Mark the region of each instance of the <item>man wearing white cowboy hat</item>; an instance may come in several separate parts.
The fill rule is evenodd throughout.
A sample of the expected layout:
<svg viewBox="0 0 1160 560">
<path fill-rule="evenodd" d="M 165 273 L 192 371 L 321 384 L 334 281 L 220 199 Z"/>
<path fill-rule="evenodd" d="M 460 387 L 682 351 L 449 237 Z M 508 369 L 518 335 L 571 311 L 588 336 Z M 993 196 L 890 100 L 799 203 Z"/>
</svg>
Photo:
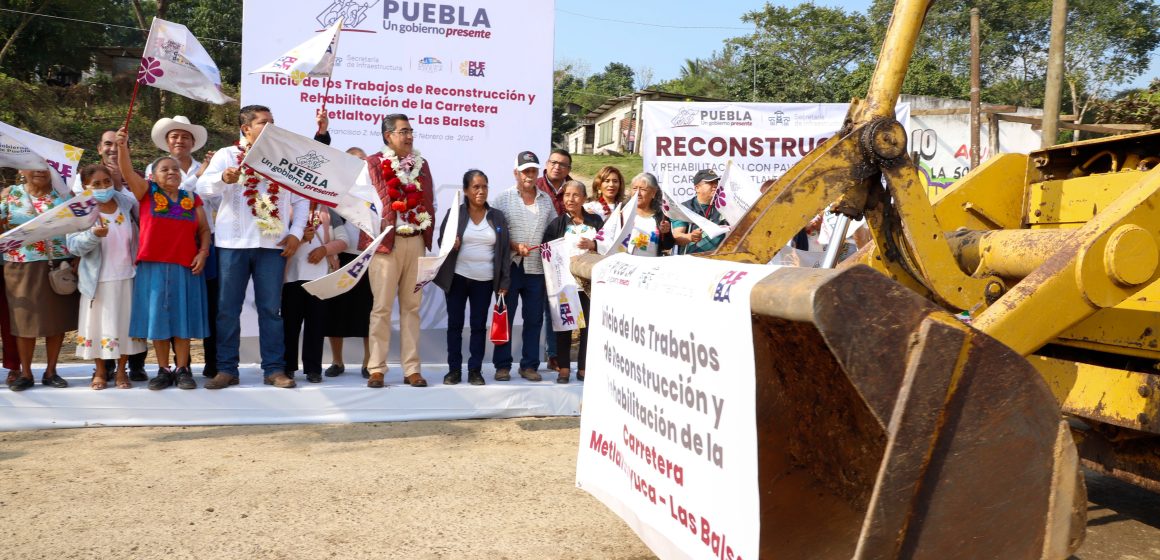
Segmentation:
<svg viewBox="0 0 1160 560">
<path fill-rule="evenodd" d="M 197 178 L 201 175 L 203 169 L 213 155 L 213 151 L 207 152 L 204 157 L 204 161 L 196 161 L 192 156 L 193 152 L 201 149 L 206 143 L 208 138 L 206 129 L 201 126 L 192 124 L 187 117 L 178 115 L 172 118 L 162 118 L 155 123 L 152 129 L 151 137 L 154 143 L 160 150 L 167 152 L 179 162 L 183 176 L 182 188 L 192 191 Z M 146 178 L 151 177 L 152 165 L 146 167 Z"/>
<path fill-rule="evenodd" d="M 172 118 L 162 118 L 155 123 L 152 129 L 151 137 L 154 143 L 160 150 L 167 152 L 179 162 L 182 173 L 182 189 L 191 192 L 195 192 L 198 178 L 203 174 L 215 152 L 207 151 L 202 162 L 194 160 L 192 153 L 204 147 L 207 142 L 207 132 L 204 127 L 192 124 L 187 117 L 178 115 Z M 219 285 L 216 253 L 211 243 L 211 256 L 203 273 L 207 288 L 209 318 L 216 318 Z M 205 349 L 205 365 L 202 372 L 203 376 L 213 378 L 216 374 L 216 321 L 210 320 L 210 335 L 202 341 Z M 214 221 L 221 198 L 202 196 L 208 213 L 211 233 L 214 229 Z M 146 169 L 146 177 L 151 179 L 152 163 Z"/>
</svg>

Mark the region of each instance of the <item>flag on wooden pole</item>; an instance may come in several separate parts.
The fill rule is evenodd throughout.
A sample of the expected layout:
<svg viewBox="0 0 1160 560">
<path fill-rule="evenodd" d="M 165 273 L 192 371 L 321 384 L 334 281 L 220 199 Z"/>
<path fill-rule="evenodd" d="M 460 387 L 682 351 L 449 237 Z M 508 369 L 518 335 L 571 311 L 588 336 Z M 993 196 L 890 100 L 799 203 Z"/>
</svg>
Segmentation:
<svg viewBox="0 0 1160 560">
<path fill-rule="evenodd" d="M 296 86 L 301 83 L 307 76 L 331 78 L 336 56 L 339 38 L 344 19 L 340 17 L 334 24 L 324 31 L 291 49 L 270 63 L 250 72 L 252 74 L 266 73 L 288 75 Z"/>
<path fill-rule="evenodd" d="M 224 104 L 234 100 L 222 92 L 220 71 L 194 35 L 183 25 L 154 18 L 143 54 L 138 74 L 138 85 L 148 85 L 193 99 L 216 104 Z"/>
</svg>

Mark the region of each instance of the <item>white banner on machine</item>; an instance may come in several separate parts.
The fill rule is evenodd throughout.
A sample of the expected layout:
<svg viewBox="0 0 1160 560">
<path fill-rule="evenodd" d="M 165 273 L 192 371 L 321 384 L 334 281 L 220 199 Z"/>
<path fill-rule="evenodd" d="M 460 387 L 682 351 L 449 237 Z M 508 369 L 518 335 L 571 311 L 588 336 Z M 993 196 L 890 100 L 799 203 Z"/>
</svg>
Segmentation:
<svg viewBox="0 0 1160 560">
<path fill-rule="evenodd" d="M 282 0 L 247 0 L 244 5 L 242 67 L 245 73 L 257 69 L 344 19 L 331 80 L 308 76 L 297 84 L 288 76 L 272 74 L 242 74 L 242 103 L 270 106 L 279 126 L 308 136 L 316 129 L 315 114 L 325 101 L 333 147 L 340 149 L 359 147 L 371 155 L 382 148 L 381 120 L 384 114 L 406 113 L 415 132 L 414 145 L 430 163 L 434 179 L 437 220 L 460 188 L 462 175 L 470 168 L 482 169 L 489 177 L 493 198 L 515 183 L 511 175 L 516 154 L 531 149 L 545 162 L 550 149 L 555 1 L 520 2 L 485 0 L 426 4 L 388 0 L 301 0 L 288 9 Z M 445 325 L 444 295 L 430 285 L 424 289 L 421 317 L 422 329 L 437 329 Z M 431 330 L 432 344 L 445 345 L 440 332 Z"/>
<path fill-rule="evenodd" d="M 735 162 L 730 174 L 744 174 L 749 181 L 759 185 L 766 180 L 780 177 L 809 151 L 835 134 L 842 126 L 849 104 L 843 103 L 812 104 L 705 102 L 649 102 L 642 103 L 643 138 L 642 151 L 644 170 L 657 176 L 663 189 L 673 195 L 677 202 L 685 202 L 695 194 L 691 180 L 697 170 L 711 167 L 721 176 L 729 159 Z M 909 122 L 909 104 L 898 104 L 895 115 L 905 128 Z"/>
<path fill-rule="evenodd" d="M 660 558 L 757 559 L 759 542 L 759 505 L 755 402 L 755 371 L 749 297 L 752 286 L 778 267 L 746 265 L 684 256 L 657 259 L 619 254 L 603 260 L 593 272 L 588 361 L 577 466 L 577 484 L 621 516 Z"/>
</svg>

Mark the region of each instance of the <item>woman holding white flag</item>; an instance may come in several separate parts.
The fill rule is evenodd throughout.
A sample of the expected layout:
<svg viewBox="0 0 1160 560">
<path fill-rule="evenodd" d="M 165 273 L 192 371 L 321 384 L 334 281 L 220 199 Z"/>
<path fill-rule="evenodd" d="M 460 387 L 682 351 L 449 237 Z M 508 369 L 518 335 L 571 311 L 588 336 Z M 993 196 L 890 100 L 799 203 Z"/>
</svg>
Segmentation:
<svg viewBox="0 0 1160 560">
<path fill-rule="evenodd" d="M 660 189 L 656 176 L 647 172 L 636 175 L 631 183 L 632 190 L 637 196 L 637 216 L 633 223 L 633 232 L 629 235 L 628 252 L 633 255 L 654 257 L 663 255 L 673 247 L 675 242 L 671 232 L 671 224 L 662 211 Z"/>
<path fill-rule="evenodd" d="M 112 176 L 103 165 L 90 165 L 80 170 L 79 176 L 84 189 L 91 191 L 94 200 L 98 202 L 99 220 L 89 229 L 66 235 L 69 252 L 81 258 L 78 270 L 78 289 L 81 294 L 79 312 L 76 355 L 80 358 L 95 361 L 96 368 L 91 384 L 92 390 L 106 389 L 108 373 L 105 360 L 116 360 L 116 388 L 127 389 L 132 387 L 126 368 L 128 356 L 146 352 L 145 341 L 129 337 L 129 328 L 138 243 L 138 221 L 134 214 L 135 204 L 128 194 L 120 194 L 114 189 Z"/>
<path fill-rule="evenodd" d="M 585 189 L 583 183 L 576 181 L 567 181 L 562 188 L 562 202 L 565 213 L 548 224 L 543 239 L 544 243 L 562 238 L 567 240 L 566 245 L 572 250 L 568 258 L 591 251 L 595 251 L 597 247 L 594 237 L 603 225 L 604 221 L 601 217 L 586 210 L 584 205 Z M 557 383 L 568 383 L 570 376 L 572 330 L 555 332 L 557 344 L 557 358 L 559 365 Z M 577 359 L 577 380 L 584 381 L 585 373 L 588 329 L 586 325 L 580 329 L 580 343 Z M 584 316 L 589 317 L 590 298 L 581 290 L 579 297 Z"/>
<path fill-rule="evenodd" d="M 281 315 L 283 320 L 286 373 L 292 378 L 298 367 L 300 333 L 302 368 L 309 383 L 321 383 L 323 374 L 322 365 L 324 334 L 327 318 L 326 302 L 306 291 L 304 283 L 323 277 L 331 272 L 332 258 L 347 248 L 349 241 L 343 225 L 333 225 L 336 215 L 327 207 L 312 202 L 309 212 L 310 216 L 300 247 L 293 256 L 287 259 L 281 303 Z M 350 321 L 353 317 L 347 316 L 345 320 Z"/>
<path fill-rule="evenodd" d="M 133 171 L 126 129 L 122 128 L 117 134 L 119 168 L 131 192 L 140 204 L 140 232 L 130 325 L 130 336 L 152 340 L 159 366 L 158 373 L 148 384 L 150 390 L 160 390 L 176 384 L 180 389 L 193 389 L 197 387 L 190 370 L 190 339 L 202 339 L 209 335 L 206 286 L 202 273 L 209 254 L 210 230 L 201 198 L 197 194 L 180 188 L 182 181 L 180 163 L 168 155 L 153 161 L 153 180 L 147 181 Z M 174 371 L 169 366 L 171 339 L 174 352 Z"/>
<path fill-rule="evenodd" d="M 448 255 L 433 282 L 445 291 L 447 302 L 448 325 L 447 330 L 447 349 L 449 372 L 444 378 L 443 384 L 454 385 L 462 382 L 462 336 L 465 306 L 470 308 L 470 329 L 468 371 L 468 382 L 473 385 L 485 385 L 481 371 L 486 341 L 488 310 L 493 291 L 502 299 L 509 289 L 510 275 L 510 236 L 506 218 L 502 212 L 488 205 L 488 178 L 481 170 L 473 169 L 466 172 L 463 179 L 465 201 L 460 208 L 453 249 Z M 442 248 L 450 214 L 449 209 L 441 225 L 439 244 Z"/>
<path fill-rule="evenodd" d="M 56 374 L 56 365 L 66 332 L 74 330 L 77 324 L 78 296 L 75 290 L 67 294 L 58 293 L 50 281 L 50 273 L 64 265 L 73 257 L 66 248 L 65 237 L 63 235 L 31 243 L 4 253 L 4 273 L 10 310 L 12 334 L 17 338 L 17 348 L 20 358 L 21 374 L 15 379 L 10 379 L 9 386 L 12 391 L 22 391 L 35 385 L 31 368 L 37 337 L 45 338 L 47 368 L 42 377 L 42 384 L 58 388 L 68 387 L 68 382 Z M 63 204 L 65 200 L 53 189 L 50 171 L 45 170 L 19 170 L 24 183 L 12 186 L 0 201 L 0 223 L 5 231 L 21 225 Z"/>
</svg>

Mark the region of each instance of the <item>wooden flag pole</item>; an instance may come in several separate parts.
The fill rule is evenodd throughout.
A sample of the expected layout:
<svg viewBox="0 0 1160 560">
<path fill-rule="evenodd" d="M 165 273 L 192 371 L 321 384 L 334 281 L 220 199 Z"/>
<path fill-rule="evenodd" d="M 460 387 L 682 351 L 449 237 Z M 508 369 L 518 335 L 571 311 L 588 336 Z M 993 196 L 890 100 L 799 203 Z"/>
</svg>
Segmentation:
<svg viewBox="0 0 1160 560">
<path fill-rule="evenodd" d="M 128 112 L 125 123 L 124 128 L 128 133 L 130 120 L 133 112 L 134 103 L 137 96 L 140 84 L 140 80 L 135 80 L 134 87 L 130 101 Z"/>
</svg>

